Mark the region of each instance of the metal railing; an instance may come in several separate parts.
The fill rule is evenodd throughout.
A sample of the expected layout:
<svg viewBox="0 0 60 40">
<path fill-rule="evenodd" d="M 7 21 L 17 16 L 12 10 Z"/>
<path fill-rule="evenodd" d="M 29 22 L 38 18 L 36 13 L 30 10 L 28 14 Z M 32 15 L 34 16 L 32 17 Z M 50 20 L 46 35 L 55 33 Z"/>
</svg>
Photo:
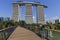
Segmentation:
<svg viewBox="0 0 60 40">
<path fill-rule="evenodd" d="M 17 26 L 11 26 L 11 27 L 0 30 L 0 40 L 7 40 L 16 27 Z"/>
</svg>

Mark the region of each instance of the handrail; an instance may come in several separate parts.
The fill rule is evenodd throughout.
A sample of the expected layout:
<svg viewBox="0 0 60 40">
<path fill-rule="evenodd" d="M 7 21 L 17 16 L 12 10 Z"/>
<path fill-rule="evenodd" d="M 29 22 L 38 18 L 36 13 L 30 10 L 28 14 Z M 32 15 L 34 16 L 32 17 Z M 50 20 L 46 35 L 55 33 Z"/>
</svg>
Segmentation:
<svg viewBox="0 0 60 40">
<path fill-rule="evenodd" d="M 4 38 L 4 40 L 7 40 L 16 27 L 17 26 L 11 26 L 11 27 L 0 30 L 0 32 L 3 32 Z M 6 35 L 6 33 L 7 33 L 7 34 Z"/>
<path fill-rule="evenodd" d="M 11 28 L 13 28 L 13 26 L 12 26 L 8 28 L 1 29 L 0 32 L 3 31 L 7 30 Z M 14 25 L 14 27 L 15 27 L 15 26 Z"/>
</svg>

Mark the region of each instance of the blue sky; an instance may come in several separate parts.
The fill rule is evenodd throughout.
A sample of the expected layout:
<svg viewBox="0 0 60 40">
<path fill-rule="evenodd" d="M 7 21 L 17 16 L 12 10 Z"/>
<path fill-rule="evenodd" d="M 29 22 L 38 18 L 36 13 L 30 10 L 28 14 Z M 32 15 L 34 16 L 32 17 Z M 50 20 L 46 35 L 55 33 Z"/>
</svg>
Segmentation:
<svg viewBox="0 0 60 40">
<path fill-rule="evenodd" d="M 46 15 L 44 15 L 46 20 L 46 18 L 48 18 L 52 17 L 56 17 L 60 16 L 60 0 L 21 0 L 24 1 L 35 1 L 39 2 L 48 6 L 49 7 L 44 9 L 44 14 Z M 12 2 L 18 1 L 16 0 L 0 0 L 0 17 L 11 17 L 12 13 Z M 35 12 L 34 8 L 35 9 L 34 7 L 33 11 L 34 9 L 33 13 L 34 17 L 36 14 L 34 14 Z M 22 12 L 20 13 L 25 13 L 23 12 Z M 23 14 L 22 14 L 21 15 L 25 15 Z M 23 6 L 22 8 L 24 8 Z M 21 16 L 21 17 L 22 17 L 23 16 Z"/>
</svg>

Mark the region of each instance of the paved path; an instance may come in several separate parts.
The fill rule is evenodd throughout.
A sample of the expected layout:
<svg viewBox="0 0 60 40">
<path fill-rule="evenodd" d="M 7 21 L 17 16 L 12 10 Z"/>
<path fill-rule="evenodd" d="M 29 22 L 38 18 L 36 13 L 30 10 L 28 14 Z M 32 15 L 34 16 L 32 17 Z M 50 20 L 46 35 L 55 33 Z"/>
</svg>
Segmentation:
<svg viewBox="0 0 60 40">
<path fill-rule="evenodd" d="M 9 40 L 41 40 L 41 38 L 34 33 L 33 32 L 21 27 L 17 27 L 8 39 Z"/>
</svg>

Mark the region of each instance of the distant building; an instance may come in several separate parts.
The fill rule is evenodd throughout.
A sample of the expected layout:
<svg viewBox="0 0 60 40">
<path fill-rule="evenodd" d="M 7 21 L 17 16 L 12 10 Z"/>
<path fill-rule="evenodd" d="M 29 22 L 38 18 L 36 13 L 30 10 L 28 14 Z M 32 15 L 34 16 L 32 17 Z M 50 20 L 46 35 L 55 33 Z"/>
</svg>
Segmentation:
<svg viewBox="0 0 60 40">
<path fill-rule="evenodd" d="M 11 18 L 8 17 L 4 18 L 4 21 L 9 21 L 10 19 Z"/>
<path fill-rule="evenodd" d="M 9 17 L 5 17 L 4 19 L 4 17 L 0 17 L 0 22 L 3 21 L 9 21 L 11 19 Z"/>
<path fill-rule="evenodd" d="M 0 21 L 3 21 L 5 19 L 2 17 L 0 17 Z"/>
<path fill-rule="evenodd" d="M 59 19 L 57 19 L 56 18 L 55 23 L 59 23 Z"/>
<path fill-rule="evenodd" d="M 60 23 L 60 19 L 49 19 L 44 22 L 48 23 L 52 23 L 52 24 L 56 23 Z"/>
</svg>

